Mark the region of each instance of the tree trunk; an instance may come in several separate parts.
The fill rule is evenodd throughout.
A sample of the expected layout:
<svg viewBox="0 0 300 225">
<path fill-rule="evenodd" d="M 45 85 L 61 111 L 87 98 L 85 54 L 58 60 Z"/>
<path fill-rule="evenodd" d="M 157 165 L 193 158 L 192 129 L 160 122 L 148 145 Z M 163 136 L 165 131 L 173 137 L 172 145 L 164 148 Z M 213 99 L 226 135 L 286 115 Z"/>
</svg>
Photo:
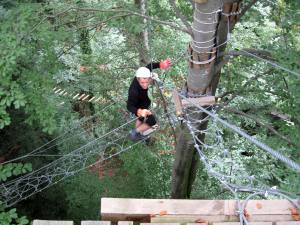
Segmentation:
<svg viewBox="0 0 300 225">
<path fill-rule="evenodd" d="M 145 18 L 141 20 L 143 20 L 144 28 L 142 32 L 137 35 L 136 34 L 137 45 L 137 49 L 139 53 L 140 65 L 144 66 L 146 64 L 150 63 L 151 60 L 149 54 L 150 50 L 149 45 L 149 37 L 148 30 L 147 21 Z M 140 10 L 141 14 L 143 15 L 147 15 L 147 0 L 135 0 L 135 3 Z"/>
<path fill-rule="evenodd" d="M 198 97 L 202 95 L 214 95 L 219 81 L 220 71 L 216 69 L 219 63 L 224 59 L 216 57 L 225 50 L 228 30 L 226 17 L 220 14 L 219 10 L 221 1 L 217 0 L 209 0 L 207 1 L 199 1 L 205 3 L 199 3 L 195 2 L 194 18 L 193 25 L 193 39 L 187 51 L 190 53 L 188 75 L 186 86 L 186 97 Z M 199 157 L 194 147 L 194 143 L 186 125 L 182 124 L 177 134 L 177 138 L 178 142 L 176 148 L 176 153 L 173 171 L 171 197 L 180 199 L 185 198 L 190 198 L 193 184 L 196 176 L 199 161 Z M 232 11 L 237 11 L 239 0 L 224 0 L 223 12 L 229 13 Z M 208 121 L 197 125 L 197 129 L 202 130 L 207 129 Z M 192 118 L 197 120 L 205 117 L 206 115 L 202 113 L 193 114 Z M 230 23 L 232 29 L 236 19 L 232 17 Z M 199 138 L 204 142 L 205 136 L 201 135 Z"/>
</svg>

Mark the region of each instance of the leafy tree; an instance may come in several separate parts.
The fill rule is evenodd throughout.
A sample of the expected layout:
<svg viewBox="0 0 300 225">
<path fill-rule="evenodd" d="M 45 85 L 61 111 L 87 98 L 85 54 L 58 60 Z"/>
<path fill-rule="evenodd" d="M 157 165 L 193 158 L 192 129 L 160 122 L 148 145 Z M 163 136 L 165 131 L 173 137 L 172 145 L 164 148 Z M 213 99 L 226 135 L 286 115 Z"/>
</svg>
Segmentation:
<svg viewBox="0 0 300 225">
<path fill-rule="evenodd" d="M 3 225 L 17 224 L 18 225 L 25 225 L 29 223 L 28 219 L 24 216 L 20 217 L 17 213 L 16 208 L 12 208 L 8 209 L 0 200 L 0 224 Z M 4 182 L 5 181 L 9 178 L 13 176 L 17 176 L 31 171 L 31 164 L 13 163 L 8 163 L 10 164 L 0 165 L 0 182 Z"/>
</svg>

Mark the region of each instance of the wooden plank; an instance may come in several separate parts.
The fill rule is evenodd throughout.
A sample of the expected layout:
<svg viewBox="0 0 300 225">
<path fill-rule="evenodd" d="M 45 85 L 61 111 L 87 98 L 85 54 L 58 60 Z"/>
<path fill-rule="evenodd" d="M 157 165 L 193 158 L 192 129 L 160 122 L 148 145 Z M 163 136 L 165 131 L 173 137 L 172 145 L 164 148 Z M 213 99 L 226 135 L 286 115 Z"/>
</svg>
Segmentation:
<svg viewBox="0 0 300 225">
<path fill-rule="evenodd" d="M 300 225 L 300 221 L 283 221 L 281 222 L 277 222 L 276 225 Z"/>
<path fill-rule="evenodd" d="M 252 215 L 285 215 L 290 216 L 295 210 L 294 206 L 288 201 L 286 200 L 249 200 L 246 206 L 246 210 L 247 214 Z M 225 215 L 234 215 L 238 209 L 236 200 L 226 200 L 226 202 L 224 206 L 225 208 Z M 243 201 L 241 201 L 242 205 Z"/>
<path fill-rule="evenodd" d="M 252 215 L 290 215 L 292 211 L 291 210 L 295 207 L 287 200 L 252 200 L 247 203 L 246 210 L 247 210 L 247 214 Z"/>
<path fill-rule="evenodd" d="M 187 200 L 165 199 L 132 199 L 110 198 L 102 198 L 101 203 L 101 215 L 114 214 L 140 215 L 162 215 L 160 214 L 169 215 L 177 215 L 175 214 L 191 215 L 195 214 L 202 215 L 223 215 L 224 211 L 224 201 L 220 200 Z"/>
<path fill-rule="evenodd" d="M 173 90 L 172 93 L 172 99 L 174 103 L 175 107 L 176 113 L 177 116 L 181 116 L 183 114 L 182 105 L 180 98 L 177 91 L 175 90 Z"/>
<path fill-rule="evenodd" d="M 184 99 L 182 99 L 182 107 L 184 107 L 184 108 L 189 106 L 193 106 L 193 104 L 199 105 L 202 106 L 214 105 L 216 103 L 215 96 L 203 96 L 205 97 L 193 98 L 188 98 L 188 100 Z"/>
<path fill-rule="evenodd" d="M 190 200 L 160 199 L 123 199 L 103 198 L 101 202 L 101 210 L 102 219 L 116 221 L 123 220 L 149 222 L 170 223 L 188 223 L 213 222 L 225 222 L 223 221 L 236 222 L 240 221 L 237 215 L 238 208 L 236 200 Z M 253 222 L 268 222 L 291 221 L 296 220 L 295 217 L 294 208 L 292 204 L 285 200 L 249 200 L 245 210 L 248 221 Z"/>
<path fill-rule="evenodd" d="M 159 222 L 160 223 L 166 223 L 177 222 L 182 224 L 183 223 L 200 223 L 207 222 L 211 223 L 216 222 L 222 222 L 226 221 L 231 222 L 238 222 L 240 217 L 236 216 L 214 215 L 215 216 L 209 215 L 211 216 L 203 215 L 168 215 L 166 216 L 159 216 L 151 217 L 151 222 L 155 223 Z M 292 216 L 290 215 L 253 215 L 247 218 L 248 221 L 253 222 L 272 222 L 285 221 L 289 221 L 293 220 Z"/>
<path fill-rule="evenodd" d="M 189 223 L 194 223 L 192 224 L 199 223 L 205 223 L 210 222 L 208 223 L 216 222 L 231 221 L 235 222 L 239 221 L 239 218 L 236 216 L 215 215 L 214 215 L 168 215 L 164 216 L 159 216 L 151 217 L 151 222 L 154 223 L 168 223 L 177 222 L 182 224 Z"/>
<path fill-rule="evenodd" d="M 59 221 L 43 220 L 33 220 L 33 225 L 72 225 L 74 224 L 73 221 Z"/>
<path fill-rule="evenodd" d="M 81 221 L 81 225 L 111 225 L 111 222 L 109 221 Z"/>
<path fill-rule="evenodd" d="M 118 225 L 133 225 L 133 221 L 118 221 Z"/>
<path fill-rule="evenodd" d="M 293 220 L 292 216 L 290 215 L 249 215 L 251 216 L 247 216 L 247 220 L 253 222 L 261 222 L 259 221 L 266 222 L 271 222 L 286 221 Z"/>
<path fill-rule="evenodd" d="M 221 223 L 213 223 L 213 225 L 240 225 L 240 222 L 223 222 Z M 249 222 L 249 225 L 272 225 L 272 222 Z"/>
<path fill-rule="evenodd" d="M 180 223 L 140 223 L 140 225 L 180 225 Z"/>
<path fill-rule="evenodd" d="M 208 223 L 187 223 L 187 225 L 208 225 Z"/>
</svg>

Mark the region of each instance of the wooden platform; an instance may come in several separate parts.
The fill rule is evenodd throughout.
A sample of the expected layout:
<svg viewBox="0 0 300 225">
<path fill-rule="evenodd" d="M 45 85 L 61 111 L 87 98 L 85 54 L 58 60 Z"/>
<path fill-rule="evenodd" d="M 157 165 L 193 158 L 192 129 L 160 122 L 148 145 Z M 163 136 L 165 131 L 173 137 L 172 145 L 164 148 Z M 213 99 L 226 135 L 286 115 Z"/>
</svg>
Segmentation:
<svg viewBox="0 0 300 225">
<path fill-rule="evenodd" d="M 193 106 L 211 106 L 216 104 L 216 97 L 214 96 L 206 96 L 194 98 L 190 98 L 182 99 L 181 98 L 176 90 L 173 90 L 172 93 L 172 99 L 175 106 L 176 115 L 179 116 L 179 117 L 183 115 L 184 108 L 190 107 Z"/>
<path fill-rule="evenodd" d="M 102 221 L 82 221 L 80 225 L 131 225 L 135 224 L 146 225 L 240 225 L 239 221 L 238 212 L 237 201 L 233 200 L 185 200 L 163 199 L 132 199 L 110 198 L 101 198 L 101 217 Z M 300 217 L 299 212 L 289 201 L 283 200 L 250 200 L 247 203 L 244 213 L 250 225 L 300 225 Z M 32 225 L 74 225 L 73 221 L 58 221 L 34 220 Z"/>
<path fill-rule="evenodd" d="M 68 225 L 75 224 L 71 221 L 58 221 L 38 220 L 34 220 L 32 225 Z M 284 222 L 278 222 L 274 223 L 270 222 L 249 222 L 249 225 L 299 225 L 300 223 L 299 221 L 286 221 Z M 82 220 L 81 225 L 109 225 L 113 224 L 113 223 L 106 221 L 83 221 Z M 140 223 L 140 225 L 182 225 L 179 223 Z M 238 222 L 224 222 L 220 223 L 212 223 L 212 225 L 240 225 L 240 223 Z M 118 221 L 120 222 L 116 223 L 118 225 L 133 225 L 133 221 Z M 209 223 L 187 223 L 187 225 L 206 225 Z"/>
<path fill-rule="evenodd" d="M 109 198 L 101 198 L 101 215 L 102 219 L 116 222 L 126 220 L 150 223 L 203 223 L 230 222 L 239 222 L 237 201 L 233 200 L 184 200 L 162 199 L 131 199 Z M 244 213 L 249 222 L 270 222 L 293 221 L 300 220 L 299 212 L 296 209 L 291 203 L 285 200 L 249 200 Z"/>
</svg>

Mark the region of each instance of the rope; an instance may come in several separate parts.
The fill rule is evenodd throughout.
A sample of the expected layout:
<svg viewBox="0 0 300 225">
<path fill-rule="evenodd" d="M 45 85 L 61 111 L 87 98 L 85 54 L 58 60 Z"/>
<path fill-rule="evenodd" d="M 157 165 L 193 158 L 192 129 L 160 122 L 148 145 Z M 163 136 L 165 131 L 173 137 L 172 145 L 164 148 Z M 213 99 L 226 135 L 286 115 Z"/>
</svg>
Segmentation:
<svg viewBox="0 0 300 225">
<path fill-rule="evenodd" d="M 243 49 L 239 50 L 247 54 L 263 61 L 271 65 L 276 68 L 280 69 L 284 71 L 292 74 L 298 77 L 300 77 L 300 73 L 298 72 L 293 71 L 289 69 L 275 63 L 260 57 L 247 51 Z"/>
<path fill-rule="evenodd" d="M 104 160 L 106 160 L 116 156 L 130 149 L 142 141 L 126 146 L 127 142 L 128 129 L 124 128 L 134 122 L 137 118 L 130 120 L 118 127 L 104 134 L 100 137 L 95 139 L 52 162 L 34 171 L 23 176 L 0 185 L 0 193 L 1 199 L 5 202 L 7 206 L 11 206 L 22 200 L 31 196 L 36 193 L 45 189 L 52 185 L 61 181 L 68 177 L 72 176 L 90 166 L 90 165 L 86 166 L 89 158 L 93 156 L 99 155 L 100 152 L 104 152 L 109 146 L 114 146 L 120 149 L 119 151 L 115 152 L 115 150 L 104 154 Z M 168 112 L 161 115 L 164 116 L 168 115 Z M 77 167 L 80 169 L 73 170 Z"/>
<path fill-rule="evenodd" d="M 237 127 L 221 119 L 215 114 L 212 113 L 201 106 L 194 103 L 190 101 L 190 100 L 180 93 L 179 92 L 179 96 L 180 96 L 196 107 L 210 116 L 224 125 L 234 131 L 248 140 L 257 146 L 271 154 L 274 157 L 285 163 L 295 170 L 300 173 L 300 165 L 295 162 L 292 160 L 286 157 L 280 153 L 274 150 L 270 147 L 263 143 L 257 140 L 251 136 L 247 134 L 241 130 Z"/>
<path fill-rule="evenodd" d="M 48 148 L 42 149 L 45 147 L 49 144 L 60 139 L 66 135 L 68 133 L 73 130 L 74 130 L 84 123 L 93 119 L 97 117 L 97 115 L 95 115 L 83 121 L 81 121 L 72 128 L 68 130 L 62 134 L 53 139 L 37 148 L 26 154 L 22 156 L 0 163 L 0 165 L 3 165 L 23 159 L 34 156 L 38 156 L 35 154 L 39 154 L 46 151 L 51 149 L 56 146 L 65 142 L 75 136 L 86 133 L 88 131 L 86 130 L 76 134 L 74 134 L 67 138 L 63 139 L 63 141 L 54 144 L 47 147 Z M 115 102 L 114 102 L 100 110 L 99 112 L 105 111 L 108 108 L 115 104 Z M 95 126 L 97 125 L 93 125 L 93 127 Z"/>
</svg>

